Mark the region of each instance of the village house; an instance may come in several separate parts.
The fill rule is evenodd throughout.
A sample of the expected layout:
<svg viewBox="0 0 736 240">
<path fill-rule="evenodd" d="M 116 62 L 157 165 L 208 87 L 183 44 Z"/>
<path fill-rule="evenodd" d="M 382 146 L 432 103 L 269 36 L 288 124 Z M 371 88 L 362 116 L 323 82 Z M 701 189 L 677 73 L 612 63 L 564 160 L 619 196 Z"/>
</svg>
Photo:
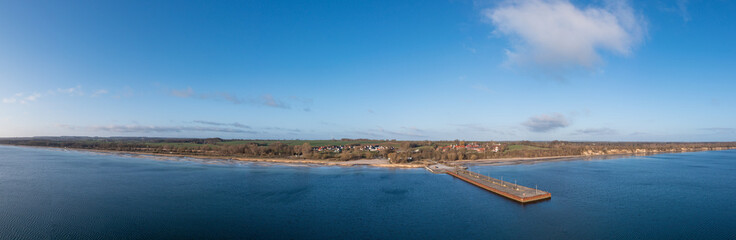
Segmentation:
<svg viewBox="0 0 736 240">
<path fill-rule="evenodd" d="M 356 146 L 332 145 L 334 146 L 327 146 L 313 147 L 312 150 L 318 152 L 332 152 L 339 153 L 345 150 L 352 149 L 357 149 L 361 151 L 379 151 L 383 150 L 394 149 L 393 147 L 390 147 L 378 145 L 374 145 Z"/>
<path fill-rule="evenodd" d="M 475 151 L 481 153 L 485 152 L 486 149 L 475 143 L 470 143 L 472 144 L 462 145 L 456 145 L 454 144 L 446 146 L 440 147 L 438 148 L 444 152 L 450 149 L 454 149 L 456 150 L 465 149 L 471 151 Z"/>
</svg>

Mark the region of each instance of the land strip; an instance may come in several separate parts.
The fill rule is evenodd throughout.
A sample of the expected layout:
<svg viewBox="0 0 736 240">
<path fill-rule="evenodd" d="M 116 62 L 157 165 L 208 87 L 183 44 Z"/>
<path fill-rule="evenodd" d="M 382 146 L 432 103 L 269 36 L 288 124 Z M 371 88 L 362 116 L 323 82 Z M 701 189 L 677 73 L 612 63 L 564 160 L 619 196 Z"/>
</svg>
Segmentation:
<svg viewBox="0 0 736 240">
<path fill-rule="evenodd" d="M 242 157 L 240 156 L 206 156 L 194 154 L 166 153 L 159 153 L 132 151 L 108 150 L 80 148 L 37 146 L 28 145 L 10 144 L 0 142 L 0 145 L 13 145 L 17 146 L 49 148 L 93 152 L 105 154 L 123 154 L 138 157 L 169 157 L 188 158 L 208 160 L 232 160 L 236 161 L 270 163 L 289 165 L 302 165 L 307 166 L 311 165 L 324 166 L 366 166 L 388 168 L 419 168 L 440 162 L 450 166 L 479 165 L 505 165 L 528 164 L 543 162 L 565 161 L 576 160 L 596 160 L 611 159 L 635 156 L 644 156 L 665 153 L 692 152 L 698 151 L 721 150 L 736 149 L 736 147 L 725 147 L 702 149 L 679 149 L 682 151 L 659 151 L 648 153 L 619 153 L 587 155 L 576 155 L 541 157 L 518 157 L 487 159 L 446 161 L 440 160 L 429 160 L 417 161 L 406 163 L 395 163 L 386 158 L 360 159 L 343 161 L 332 159 L 319 159 L 269 158 Z"/>
</svg>

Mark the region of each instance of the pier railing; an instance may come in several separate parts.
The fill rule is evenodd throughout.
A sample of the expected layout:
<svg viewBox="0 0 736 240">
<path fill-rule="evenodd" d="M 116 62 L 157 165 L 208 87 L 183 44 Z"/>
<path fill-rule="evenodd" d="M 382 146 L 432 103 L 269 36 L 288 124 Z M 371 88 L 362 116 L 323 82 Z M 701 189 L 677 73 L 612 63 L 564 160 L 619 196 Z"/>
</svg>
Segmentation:
<svg viewBox="0 0 736 240">
<path fill-rule="evenodd" d="M 460 169 L 455 169 L 456 173 L 467 175 L 473 177 L 478 180 L 504 187 L 510 187 L 516 190 L 520 190 L 520 186 L 514 183 L 512 183 L 500 180 L 471 171 Z"/>
</svg>

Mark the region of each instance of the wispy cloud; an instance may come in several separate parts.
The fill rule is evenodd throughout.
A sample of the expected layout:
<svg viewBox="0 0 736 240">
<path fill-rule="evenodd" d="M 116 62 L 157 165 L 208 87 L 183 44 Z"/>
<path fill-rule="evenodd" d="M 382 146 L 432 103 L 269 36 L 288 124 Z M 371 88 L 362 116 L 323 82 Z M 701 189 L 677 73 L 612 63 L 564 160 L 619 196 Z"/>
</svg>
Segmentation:
<svg viewBox="0 0 736 240">
<path fill-rule="evenodd" d="M 290 108 L 282 102 L 282 101 L 274 99 L 274 97 L 273 96 L 269 94 L 262 95 L 259 102 L 266 106 L 278 108 Z"/>
<path fill-rule="evenodd" d="M 243 103 L 243 100 L 242 100 L 238 97 L 232 94 L 223 92 L 213 93 L 207 93 L 199 94 L 195 95 L 193 91 L 192 92 L 190 87 L 186 92 L 180 92 L 185 95 L 188 94 L 188 96 L 177 96 L 180 97 L 185 97 L 183 98 L 191 97 L 195 97 L 201 99 L 210 100 L 223 101 L 228 102 L 234 104 L 239 104 Z"/>
<path fill-rule="evenodd" d="M 70 88 L 58 88 L 56 91 L 59 93 L 67 94 L 73 96 L 83 96 L 84 94 L 83 90 L 82 92 L 82 87 L 78 85 L 78 86 Z"/>
<path fill-rule="evenodd" d="M 231 127 L 247 129 L 251 129 L 251 127 L 240 123 L 235 122 L 233 123 L 225 123 L 206 121 L 196 120 L 192 122 L 205 125 L 216 126 L 227 126 Z"/>
<path fill-rule="evenodd" d="M 194 96 L 194 92 L 192 88 L 190 87 L 188 87 L 188 88 L 180 90 L 174 89 L 170 91 L 170 94 L 177 97 L 184 98 L 189 98 Z"/>
<path fill-rule="evenodd" d="M 526 121 L 521 124 L 529 130 L 533 132 L 546 132 L 560 128 L 568 127 L 570 124 L 567 118 L 563 115 L 559 113 L 554 113 L 550 115 L 544 114 L 540 115 L 531 117 Z"/>
<path fill-rule="evenodd" d="M 12 104 L 16 103 L 20 104 L 24 104 L 35 101 L 43 96 L 39 93 L 28 94 L 22 93 L 17 93 L 13 95 L 13 96 L 5 98 L 2 99 L 2 102 L 8 104 Z"/>
<path fill-rule="evenodd" d="M 469 47 L 465 45 L 463 45 L 463 48 L 468 51 L 474 54 L 477 53 L 477 49 L 472 47 Z"/>
<path fill-rule="evenodd" d="M 424 130 L 419 129 L 415 127 L 400 127 L 405 131 L 398 131 L 388 130 L 380 127 L 376 129 L 372 129 L 364 131 L 354 131 L 354 133 L 365 136 L 378 137 L 382 138 L 387 137 L 406 137 L 419 138 L 423 138 L 427 137 Z"/>
<path fill-rule="evenodd" d="M 501 130 L 496 129 L 487 127 L 481 124 L 473 123 L 467 123 L 463 124 L 449 124 L 457 128 L 452 132 L 455 134 L 460 134 L 460 136 L 478 135 L 487 136 L 492 135 L 496 137 L 509 136 L 513 136 L 517 135 L 516 130 L 519 127 L 505 127 Z"/>
<path fill-rule="evenodd" d="M 96 97 L 110 93 L 108 91 L 108 90 L 103 89 L 99 89 L 99 90 L 94 91 L 91 96 L 92 97 Z"/>
<path fill-rule="evenodd" d="M 241 104 L 242 102 L 237 96 L 229 94 L 230 93 L 218 93 L 217 96 L 225 100 L 226 101 L 230 102 L 234 104 Z"/>
<path fill-rule="evenodd" d="M 690 0 L 677 0 L 677 7 L 680 14 L 685 22 L 689 22 L 691 19 L 687 5 L 689 1 Z"/>
<path fill-rule="evenodd" d="M 99 132 L 126 133 L 159 133 L 182 132 L 209 132 L 232 133 L 239 133 L 254 134 L 258 132 L 236 128 L 214 127 L 190 126 L 169 126 L 125 125 L 117 125 L 95 126 L 79 127 L 71 125 L 60 124 L 58 127 L 74 130 L 85 130 Z"/>
<path fill-rule="evenodd" d="M 297 105 L 303 110 L 307 112 L 311 111 L 311 108 L 314 101 L 310 98 L 300 97 L 294 96 L 290 96 L 289 99 Z"/>
<path fill-rule="evenodd" d="M 303 131 L 299 129 L 288 128 L 276 127 L 265 127 L 264 130 L 271 130 L 283 132 L 297 133 L 301 133 Z"/>
<path fill-rule="evenodd" d="M 170 95 L 181 98 L 193 98 L 206 100 L 223 101 L 235 104 L 242 104 L 244 103 L 258 105 L 276 108 L 289 109 L 292 107 L 284 101 L 275 97 L 270 94 L 265 94 L 259 97 L 253 98 L 243 98 L 233 94 L 224 92 L 208 93 L 197 93 L 190 87 L 183 89 L 176 89 L 169 91 Z M 312 100 L 304 98 L 296 97 L 293 96 L 288 98 L 290 102 L 299 104 L 304 106 L 303 110 L 310 111 Z"/>
<path fill-rule="evenodd" d="M 492 94 L 494 93 L 491 89 L 484 85 L 480 84 L 475 84 L 477 85 L 473 85 L 472 88 L 486 93 Z"/>
<path fill-rule="evenodd" d="M 702 128 L 698 130 L 714 133 L 721 134 L 736 134 L 736 128 L 718 127 L 713 127 L 711 128 Z"/>
<path fill-rule="evenodd" d="M 384 138 L 388 136 L 371 131 L 353 131 L 353 133 L 358 135 L 361 137 L 367 137 L 380 138 Z"/>
<path fill-rule="evenodd" d="M 688 23 L 691 19 L 691 16 L 688 8 L 689 0 L 676 0 L 672 1 L 660 2 L 660 9 L 665 12 L 674 13 L 680 16 L 684 22 Z"/>
<path fill-rule="evenodd" d="M 22 93 L 17 93 L 10 97 L 2 98 L 2 102 L 10 104 L 14 103 L 23 104 L 33 102 L 43 97 L 50 97 L 62 95 L 75 96 L 86 96 L 83 90 L 82 91 L 82 86 L 79 85 L 74 87 L 68 88 L 58 88 L 54 90 L 48 90 L 44 92 L 44 94 L 37 92 L 30 94 Z M 88 95 L 87 96 L 91 97 L 98 97 L 109 93 L 109 91 L 105 89 L 99 89 Z"/>
<path fill-rule="evenodd" d="M 117 99 L 124 98 L 128 98 L 136 96 L 136 91 L 132 88 L 128 86 L 126 86 L 121 89 L 115 92 L 118 93 L 112 96 L 112 97 Z"/>
<path fill-rule="evenodd" d="M 239 123 L 224 123 L 208 121 L 202 121 L 199 120 L 191 122 L 199 125 L 168 126 L 135 124 L 123 125 L 99 125 L 81 126 L 65 124 L 57 124 L 56 127 L 77 131 L 103 132 L 114 133 L 138 133 L 142 134 L 155 133 L 185 133 L 183 134 L 198 132 L 227 133 L 256 134 L 267 134 L 271 135 L 278 134 L 299 134 L 305 132 L 300 129 L 277 127 L 260 127 L 256 128 Z"/>
<path fill-rule="evenodd" d="M 458 131 L 465 131 L 484 132 L 489 132 L 500 133 L 500 131 L 485 127 L 479 124 L 476 124 L 468 123 L 466 124 L 451 124 L 454 126 L 458 127 Z"/>
<path fill-rule="evenodd" d="M 606 128 L 604 127 L 602 128 L 593 128 L 581 129 L 574 132 L 573 135 L 604 135 L 602 136 L 611 135 L 615 135 L 619 133 L 615 130 L 610 128 Z"/>
<path fill-rule="evenodd" d="M 514 0 L 506 1 L 495 8 L 485 9 L 482 14 L 496 27 L 495 33 L 509 36 L 513 45 L 512 49 L 506 51 L 507 57 L 507 64 L 523 67 L 528 67 L 556 77 L 561 77 L 565 72 L 578 67 L 591 68 L 600 62 L 599 50 L 606 50 L 616 54 L 625 55 L 631 54 L 633 48 L 642 41 L 646 33 L 646 23 L 641 16 L 636 14 L 626 1 L 605 1 L 605 6 L 595 6 L 579 7 L 566 0 Z"/>
</svg>

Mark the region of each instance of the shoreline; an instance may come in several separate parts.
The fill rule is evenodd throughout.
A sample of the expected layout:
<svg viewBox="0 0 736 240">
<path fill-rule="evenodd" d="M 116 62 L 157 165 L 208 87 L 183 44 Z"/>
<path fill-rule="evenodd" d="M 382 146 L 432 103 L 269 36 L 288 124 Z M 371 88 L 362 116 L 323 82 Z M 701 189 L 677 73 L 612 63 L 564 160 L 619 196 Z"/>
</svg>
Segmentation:
<svg viewBox="0 0 736 240">
<path fill-rule="evenodd" d="M 365 166 L 383 168 L 423 168 L 433 163 L 429 163 L 425 162 L 413 164 L 394 164 L 390 163 L 385 159 L 365 159 L 346 161 L 338 161 L 307 159 L 262 158 L 231 157 L 219 156 L 203 156 L 179 154 L 153 153 L 149 153 L 125 151 L 71 148 L 67 148 L 43 146 L 30 146 L 20 145 L 0 144 L 7 146 L 38 148 L 76 151 L 115 155 L 125 154 L 135 157 L 149 158 L 162 157 L 187 158 L 202 160 L 226 160 L 239 161 L 253 163 L 269 163 L 281 165 L 300 166 L 330 166 L 353 167 Z M 500 166 L 509 165 L 532 164 L 547 162 L 572 161 L 575 160 L 603 160 L 616 159 L 634 156 L 648 156 L 660 154 L 713 151 L 733 150 L 733 148 L 726 148 L 728 149 L 692 151 L 671 151 L 651 153 L 626 153 L 591 155 L 569 155 L 563 156 L 508 158 L 465 160 L 459 160 L 450 162 L 436 161 L 435 163 L 441 163 L 451 166 L 461 166 L 465 165 L 478 166 Z"/>
<path fill-rule="evenodd" d="M 665 151 L 651 152 L 629 153 L 596 154 L 592 155 L 576 155 L 556 156 L 544 157 L 512 158 L 485 159 L 469 160 L 458 160 L 451 163 L 453 163 L 481 166 L 500 166 L 507 165 L 530 164 L 545 162 L 570 161 L 573 160 L 604 160 L 615 159 L 638 156 L 649 156 L 661 154 L 681 153 L 698 152 L 715 151 L 734 150 L 735 148 L 725 148 L 721 149 L 700 150 L 684 151 Z"/>
<path fill-rule="evenodd" d="M 113 155 L 131 155 L 134 157 L 151 158 L 160 157 L 187 158 L 202 160 L 229 160 L 256 163 L 270 163 L 282 165 L 291 165 L 312 166 L 316 165 L 323 166 L 337 166 L 350 167 L 365 166 L 385 168 L 423 168 L 427 164 L 396 164 L 388 163 L 388 160 L 380 159 L 364 159 L 348 161 L 333 161 L 325 160 L 303 159 L 263 158 L 230 157 L 218 156 L 204 156 L 177 154 L 155 153 L 150 153 L 125 151 L 90 149 L 70 148 L 35 146 L 0 144 L 6 146 L 24 147 L 48 149 L 65 150 Z"/>
<path fill-rule="evenodd" d="M 662 153 L 638 154 L 617 154 L 595 155 L 570 155 L 562 156 L 540 157 L 516 158 L 483 159 L 473 160 L 459 160 L 455 162 L 461 165 L 486 166 L 501 166 L 510 165 L 531 164 L 547 162 L 573 161 L 576 160 L 603 160 L 616 159 L 635 156 L 647 156 L 668 153 L 686 153 L 684 152 L 660 152 Z"/>
</svg>

